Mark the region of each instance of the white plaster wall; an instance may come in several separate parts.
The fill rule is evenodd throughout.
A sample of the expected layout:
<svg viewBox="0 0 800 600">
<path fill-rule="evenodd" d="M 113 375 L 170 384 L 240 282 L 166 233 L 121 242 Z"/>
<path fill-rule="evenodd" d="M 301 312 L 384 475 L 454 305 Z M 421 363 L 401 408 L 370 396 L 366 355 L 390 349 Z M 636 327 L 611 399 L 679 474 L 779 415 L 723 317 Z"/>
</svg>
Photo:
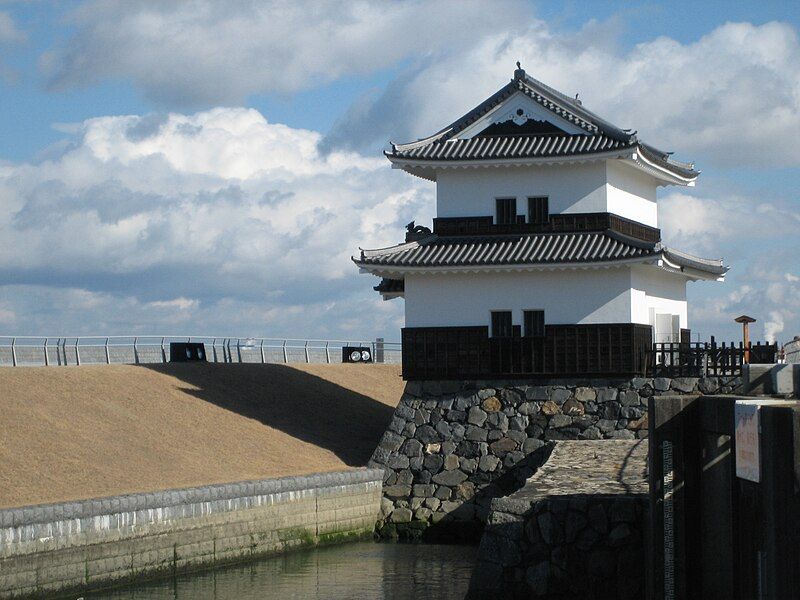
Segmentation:
<svg viewBox="0 0 800 600">
<path fill-rule="evenodd" d="M 527 196 L 548 196 L 550 213 L 577 212 L 606 212 L 606 169 L 603 162 L 581 164 L 515 167 L 496 167 L 456 170 L 444 169 L 437 172 L 437 217 L 463 217 L 495 215 L 495 199 L 501 197 L 517 197 L 517 214 L 527 215 Z"/>
<path fill-rule="evenodd" d="M 548 196 L 550 213 L 610 212 L 657 228 L 657 182 L 649 176 L 618 160 L 580 164 L 515 167 L 493 167 L 474 169 L 444 169 L 437 172 L 437 216 L 448 217 L 495 216 L 495 199 L 501 197 L 515 197 L 517 201 L 517 214 L 527 215 L 527 197 L 532 196 Z"/>
<path fill-rule="evenodd" d="M 630 268 L 624 267 L 605 270 L 555 271 L 466 274 L 443 273 L 405 275 L 406 327 L 462 326 L 489 325 L 491 310 L 512 310 L 514 325 L 523 325 L 522 311 L 528 309 L 544 309 L 546 324 L 627 323 L 631 318 Z"/>
<path fill-rule="evenodd" d="M 679 315 L 680 328 L 688 328 L 688 323 L 686 293 L 686 285 L 687 281 L 685 277 L 667 272 L 652 266 L 636 266 L 631 269 L 632 302 L 631 307 L 631 321 L 636 323 L 651 324 L 650 308 L 657 314 Z"/>
<path fill-rule="evenodd" d="M 607 211 L 653 227 L 657 227 L 657 205 L 656 201 L 657 191 L 656 180 L 619 160 L 607 160 L 606 164 L 607 178 Z"/>
</svg>

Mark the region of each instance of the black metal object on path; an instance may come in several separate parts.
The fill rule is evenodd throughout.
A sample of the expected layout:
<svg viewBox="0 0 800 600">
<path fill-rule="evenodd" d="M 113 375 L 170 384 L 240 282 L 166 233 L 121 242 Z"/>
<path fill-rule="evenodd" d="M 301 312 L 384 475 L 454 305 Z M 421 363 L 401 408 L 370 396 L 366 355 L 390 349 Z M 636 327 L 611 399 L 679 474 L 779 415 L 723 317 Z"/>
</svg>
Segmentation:
<svg viewBox="0 0 800 600">
<path fill-rule="evenodd" d="M 207 361 L 204 343 L 176 342 L 170 344 L 170 362 L 190 362 Z"/>
<path fill-rule="evenodd" d="M 342 363 L 372 363 L 374 359 L 371 348 L 362 346 L 342 346 Z"/>
</svg>

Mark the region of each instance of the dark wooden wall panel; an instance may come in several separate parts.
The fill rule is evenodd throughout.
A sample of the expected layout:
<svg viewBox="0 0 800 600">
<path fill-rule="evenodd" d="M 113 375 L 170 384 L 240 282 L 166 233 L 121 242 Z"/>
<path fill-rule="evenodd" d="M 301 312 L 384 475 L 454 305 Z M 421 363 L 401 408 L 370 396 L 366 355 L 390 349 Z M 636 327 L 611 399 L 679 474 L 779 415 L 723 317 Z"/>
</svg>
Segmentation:
<svg viewBox="0 0 800 600">
<path fill-rule="evenodd" d="M 403 349 L 403 377 L 412 380 L 439 379 L 468 379 L 492 377 L 571 376 L 624 376 L 645 375 L 652 346 L 652 328 L 646 325 L 632 324 L 591 324 L 587 325 L 545 325 L 545 337 L 489 337 L 488 327 L 450 327 L 404 328 L 402 333 Z"/>
</svg>

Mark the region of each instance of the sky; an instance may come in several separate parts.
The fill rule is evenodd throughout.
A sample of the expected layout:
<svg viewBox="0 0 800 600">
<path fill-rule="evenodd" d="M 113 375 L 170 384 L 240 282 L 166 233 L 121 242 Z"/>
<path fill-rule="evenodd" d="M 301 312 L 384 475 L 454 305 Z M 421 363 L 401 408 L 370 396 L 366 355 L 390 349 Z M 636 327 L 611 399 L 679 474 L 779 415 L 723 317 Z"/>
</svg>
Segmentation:
<svg viewBox="0 0 800 600">
<path fill-rule="evenodd" d="M 740 331 L 733 318 L 744 313 L 756 317 L 755 337 L 789 341 L 800 328 L 800 2 L 756 2 L 529 2 L 518 0 L 420 2 L 124 2 L 89 0 L 81 2 L 0 2 L 0 334 L 53 335 L 176 334 L 345 339 L 398 338 L 403 322 L 403 300 L 384 301 L 371 289 L 378 279 L 359 274 L 349 258 L 359 250 L 395 244 L 409 221 L 429 224 L 434 212 L 435 185 L 392 169 L 380 153 L 389 140 L 403 142 L 433 133 L 506 84 L 518 59 L 529 74 L 570 95 L 579 93 L 584 105 L 620 126 L 638 130 L 640 139 L 695 163 L 702 172 L 695 188 L 659 188 L 659 221 L 666 244 L 704 256 L 724 259 L 732 268 L 725 281 L 688 284 L 690 327 L 699 338 L 738 339 Z"/>
</svg>

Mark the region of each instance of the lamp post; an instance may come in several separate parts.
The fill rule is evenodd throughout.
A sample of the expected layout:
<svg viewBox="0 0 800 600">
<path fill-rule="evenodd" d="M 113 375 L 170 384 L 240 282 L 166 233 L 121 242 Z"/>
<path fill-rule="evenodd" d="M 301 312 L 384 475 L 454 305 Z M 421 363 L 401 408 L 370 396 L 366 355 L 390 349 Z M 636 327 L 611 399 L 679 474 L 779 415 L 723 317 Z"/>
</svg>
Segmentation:
<svg viewBox="0 0 800 600">
<path fill-rule="evenodd" d="M 742 315 L 734 319 L 737 323 L 742 323 L 743 333 L 744 355 L 744 364 L 750 364 L 750 347 L 749 328 L 749 324 L 757 321 L 753 318 L 746 315 Z"/>
</svg>

